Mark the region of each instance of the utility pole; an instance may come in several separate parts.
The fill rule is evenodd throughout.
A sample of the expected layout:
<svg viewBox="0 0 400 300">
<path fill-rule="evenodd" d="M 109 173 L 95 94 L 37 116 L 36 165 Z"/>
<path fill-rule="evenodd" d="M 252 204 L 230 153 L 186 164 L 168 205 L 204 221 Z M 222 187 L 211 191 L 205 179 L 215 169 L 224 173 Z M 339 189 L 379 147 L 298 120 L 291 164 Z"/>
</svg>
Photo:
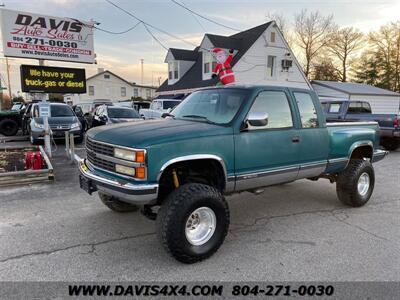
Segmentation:
<svg viewBox="0 0 400 300">
<path fill-rule="evenodd" d="M 12 99 L 12 94 L 10 80 L 10 67 L 8 62 L 8 58 L 6 56 L 6 61 L 7 77 L 8 83 L 9 95 L 11 101 Z"/>
<path fill-rule="evenodd" d="M 144 65 L 144 59 L 141 59 L 141 85 L 145 84 L 144 83 L 144 68 L 143 63 Z"/>
</svg>

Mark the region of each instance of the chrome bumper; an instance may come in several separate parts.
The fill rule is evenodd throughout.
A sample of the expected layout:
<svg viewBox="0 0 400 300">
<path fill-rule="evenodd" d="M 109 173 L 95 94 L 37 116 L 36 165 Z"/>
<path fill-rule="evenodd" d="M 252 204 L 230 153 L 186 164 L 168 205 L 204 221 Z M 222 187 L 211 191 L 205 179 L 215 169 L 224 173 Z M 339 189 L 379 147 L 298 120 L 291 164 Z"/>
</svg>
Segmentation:
<svg viewBox="0 0 400 300">
<path fill-rule="evenodd" d="M 373 154 L 372 161 L 374 163 L 379 161 L 385 158 L 385 156 L 390 152 L 383 150 L 375 150 Z"/>
<path fill-rule="evenodd" d="M 84 158 L 78 162 L 79 168 L 81 175 L 92 181 L 92 183 L 97 189 L 99 191 L 105 194 L 119 198 L 119 200 L 132 204 L 139 205 L 153 204 L 157 201 L 158 191 L 158 184 L 143 184 L 121 183 L 116 180 L 114 180 L 98 176 L 89 167 L 86 163 Z"/>
</svg>

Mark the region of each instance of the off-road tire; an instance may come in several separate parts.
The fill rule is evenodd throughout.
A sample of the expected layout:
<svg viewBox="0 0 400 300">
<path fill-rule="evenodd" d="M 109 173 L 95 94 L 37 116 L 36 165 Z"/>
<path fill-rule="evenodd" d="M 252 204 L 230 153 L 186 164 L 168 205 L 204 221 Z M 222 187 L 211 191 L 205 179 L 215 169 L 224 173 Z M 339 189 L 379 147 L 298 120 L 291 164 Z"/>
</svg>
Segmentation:
<svg viewBox="0 0 400 300">
<path fill-rule="evenodd" d="M 4 120 L 0 121 L 0 133 L 6 136 L 13 136 L 17 134 L 19 127 L 17 122 L 11 119 L 2 119 Z"/>
<path fill-rule="evenodd" d="M 162 204 L 157 217 L 157 233 L 166 251 L 177 260 L 183 263 L 190 264 L 206 259 L 215 253 L 222 244 L 228 232 L 230 219 L 228 205 L 223 196 L 217 189 L 208 185 L 196 183 L 189 183 L 182 186 L 170 193 Z M 210 209 L 214 212 L 216 219 L 216 226 L 213 234 L 208 241 L 201 245 L 192 245 L 186 237 L 185 232 L 186 223 L 189 217 L 194 211 L 202 206 Z"/>
<path fill-rule="evenodd" d="M 338 176 L 336 186 L 337 195 L 340 201 L 346 205 L 354 207 L 359 207 L 365 205 L 371 197 L 374 187 L 375 179 L 374 170 L 372 165 L 369 161 L 361 159 L 351 159 L 348 165 L 345 170 L 341 172 Z M 369 186 L 368 190 L 365 195 L 361 195 L 358 190 L 358 183 L 360 176 L 365 173 L 367 173 L 369 177 Z"/>
<path fill-rule="evenodd" d="M 381 142 L 382 145 L 386 150 L 393 151 L 397 150 L 400 146 L 400 142 L 399 140 L 391 139 L 386 139 Z"/>
<path fill-rule="evenodd" d="M 102 203 L 106 206 L 113 211 L 120 213 L 131 212 L 138 211 L 139 207 L 119 200 L 118 198 L 112 196 L 106 195 L 100 192 L 99 193 L 99 197 Z"/>
</svg>

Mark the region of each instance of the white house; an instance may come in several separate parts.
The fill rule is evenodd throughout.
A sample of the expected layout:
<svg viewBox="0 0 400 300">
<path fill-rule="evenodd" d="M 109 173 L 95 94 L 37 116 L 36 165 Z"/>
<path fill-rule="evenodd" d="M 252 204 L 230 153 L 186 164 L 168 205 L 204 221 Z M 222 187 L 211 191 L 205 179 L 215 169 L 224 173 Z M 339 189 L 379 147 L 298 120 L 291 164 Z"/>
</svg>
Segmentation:
<svg viewBox="0 0 400 300">
<path fill-rule="evenodd" d="M 400 106 L 400 94 L 387 90 L 364 84 L 344 82 L 324 81 L 314 80 L 316 81 L 312 81 L 312 85 L 320 100 L 326 100 L 330 101 L 339 100 L 356 100 L 369 102 L 373 113 L 380 114 L 378 113 L 387 114 L 399 114 Z"/>
<path fill-rule="evenodd" d="M 230 36 L 224 36 L 209 34 L 205 35 L 200 45 L 193 50 L 178 49 L 170 48 L 164 61 L 168 64 L 168 78 L 157 90 L 157 95 L 164 96 L 170 96 L 189 93 L 193 90 L 216 85 L 219 78 L 211 78 L 212 70 L 216 63 L 215 58 L 212 54 L 212 49 L 218 47 L 227 51 L 234 50 L 234 56 L 231 64 L 234 72 L 237 84 L 271 85 L 286 86 L 313 89 L 275 22 L 272 21 Z"/>
<path fill-rule="evenodd" d="M 64 95 L 64 102 L 74 104 L 91 101 L 97 99 L 109 99 L 114 102 L 140 97 L 147 100 L 152 100 L 155 96 L 156 87 L 140 85 L 130 82 L 110 71 L 106 70 L 105 71 L 100 69 L 98 73 L 86 79 L 87 93 L 83 94 L 74 94 L 76 95 L 68 94 Z"/>
</svg>

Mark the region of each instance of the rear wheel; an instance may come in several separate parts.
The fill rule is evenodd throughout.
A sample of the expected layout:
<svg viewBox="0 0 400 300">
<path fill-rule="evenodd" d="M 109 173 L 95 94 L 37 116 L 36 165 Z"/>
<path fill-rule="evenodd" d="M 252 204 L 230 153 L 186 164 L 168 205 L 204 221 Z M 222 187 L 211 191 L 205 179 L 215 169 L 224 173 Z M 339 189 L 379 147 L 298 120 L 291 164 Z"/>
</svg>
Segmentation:
<svg viewBox="0 0 400 300">
<path fill-rule="evenodd" d="M 102 203 L 110 209 L 116 212 L 122 213 L 125 212 L 133 212 L 138 210 L 139 208 L 138 206 L 134 205 L 121 201 L 117 198 L 113 196 L 106 195 L 100 192 L 99 191 L 99 196 Z"/>
<path fill-rule="evenodd" d="M 18 130 L 18 123 L 15 121 L 11 119 L 5 119 L 1 121 L 0 122 L 0 133 L 1 133 L 6 136 L 12 136 L 17 134 Z"/>
<path fill-rule="evenodd" d="M 374 187 L 375 178 L 374 175 L 374 170 L 371 163 L 369 161 L 361 159 L 352 159 L 347 167 L 344 171 L 339 174 L 336 185 L 337 194 L 340 201 L 345 204 L 351 206 L 355 207 L 359 207 L 365 205 L 371 197 Z"/>
<path fill-rule="evenodd" d="M 229 225 L 229 208 L 224 198 L 218 190 L 213 187 L 207 185 L 195 183 L 190 183 L 182 186 L 171 193 L 166 199 L 159 210 L 157 218 L 157 224 L 158 234 L 165 249 L 176 259 L 181 262 L 189 264 L 208 258 L 216 252 L 222 244 L 228 231 Z"/>
</svg>

